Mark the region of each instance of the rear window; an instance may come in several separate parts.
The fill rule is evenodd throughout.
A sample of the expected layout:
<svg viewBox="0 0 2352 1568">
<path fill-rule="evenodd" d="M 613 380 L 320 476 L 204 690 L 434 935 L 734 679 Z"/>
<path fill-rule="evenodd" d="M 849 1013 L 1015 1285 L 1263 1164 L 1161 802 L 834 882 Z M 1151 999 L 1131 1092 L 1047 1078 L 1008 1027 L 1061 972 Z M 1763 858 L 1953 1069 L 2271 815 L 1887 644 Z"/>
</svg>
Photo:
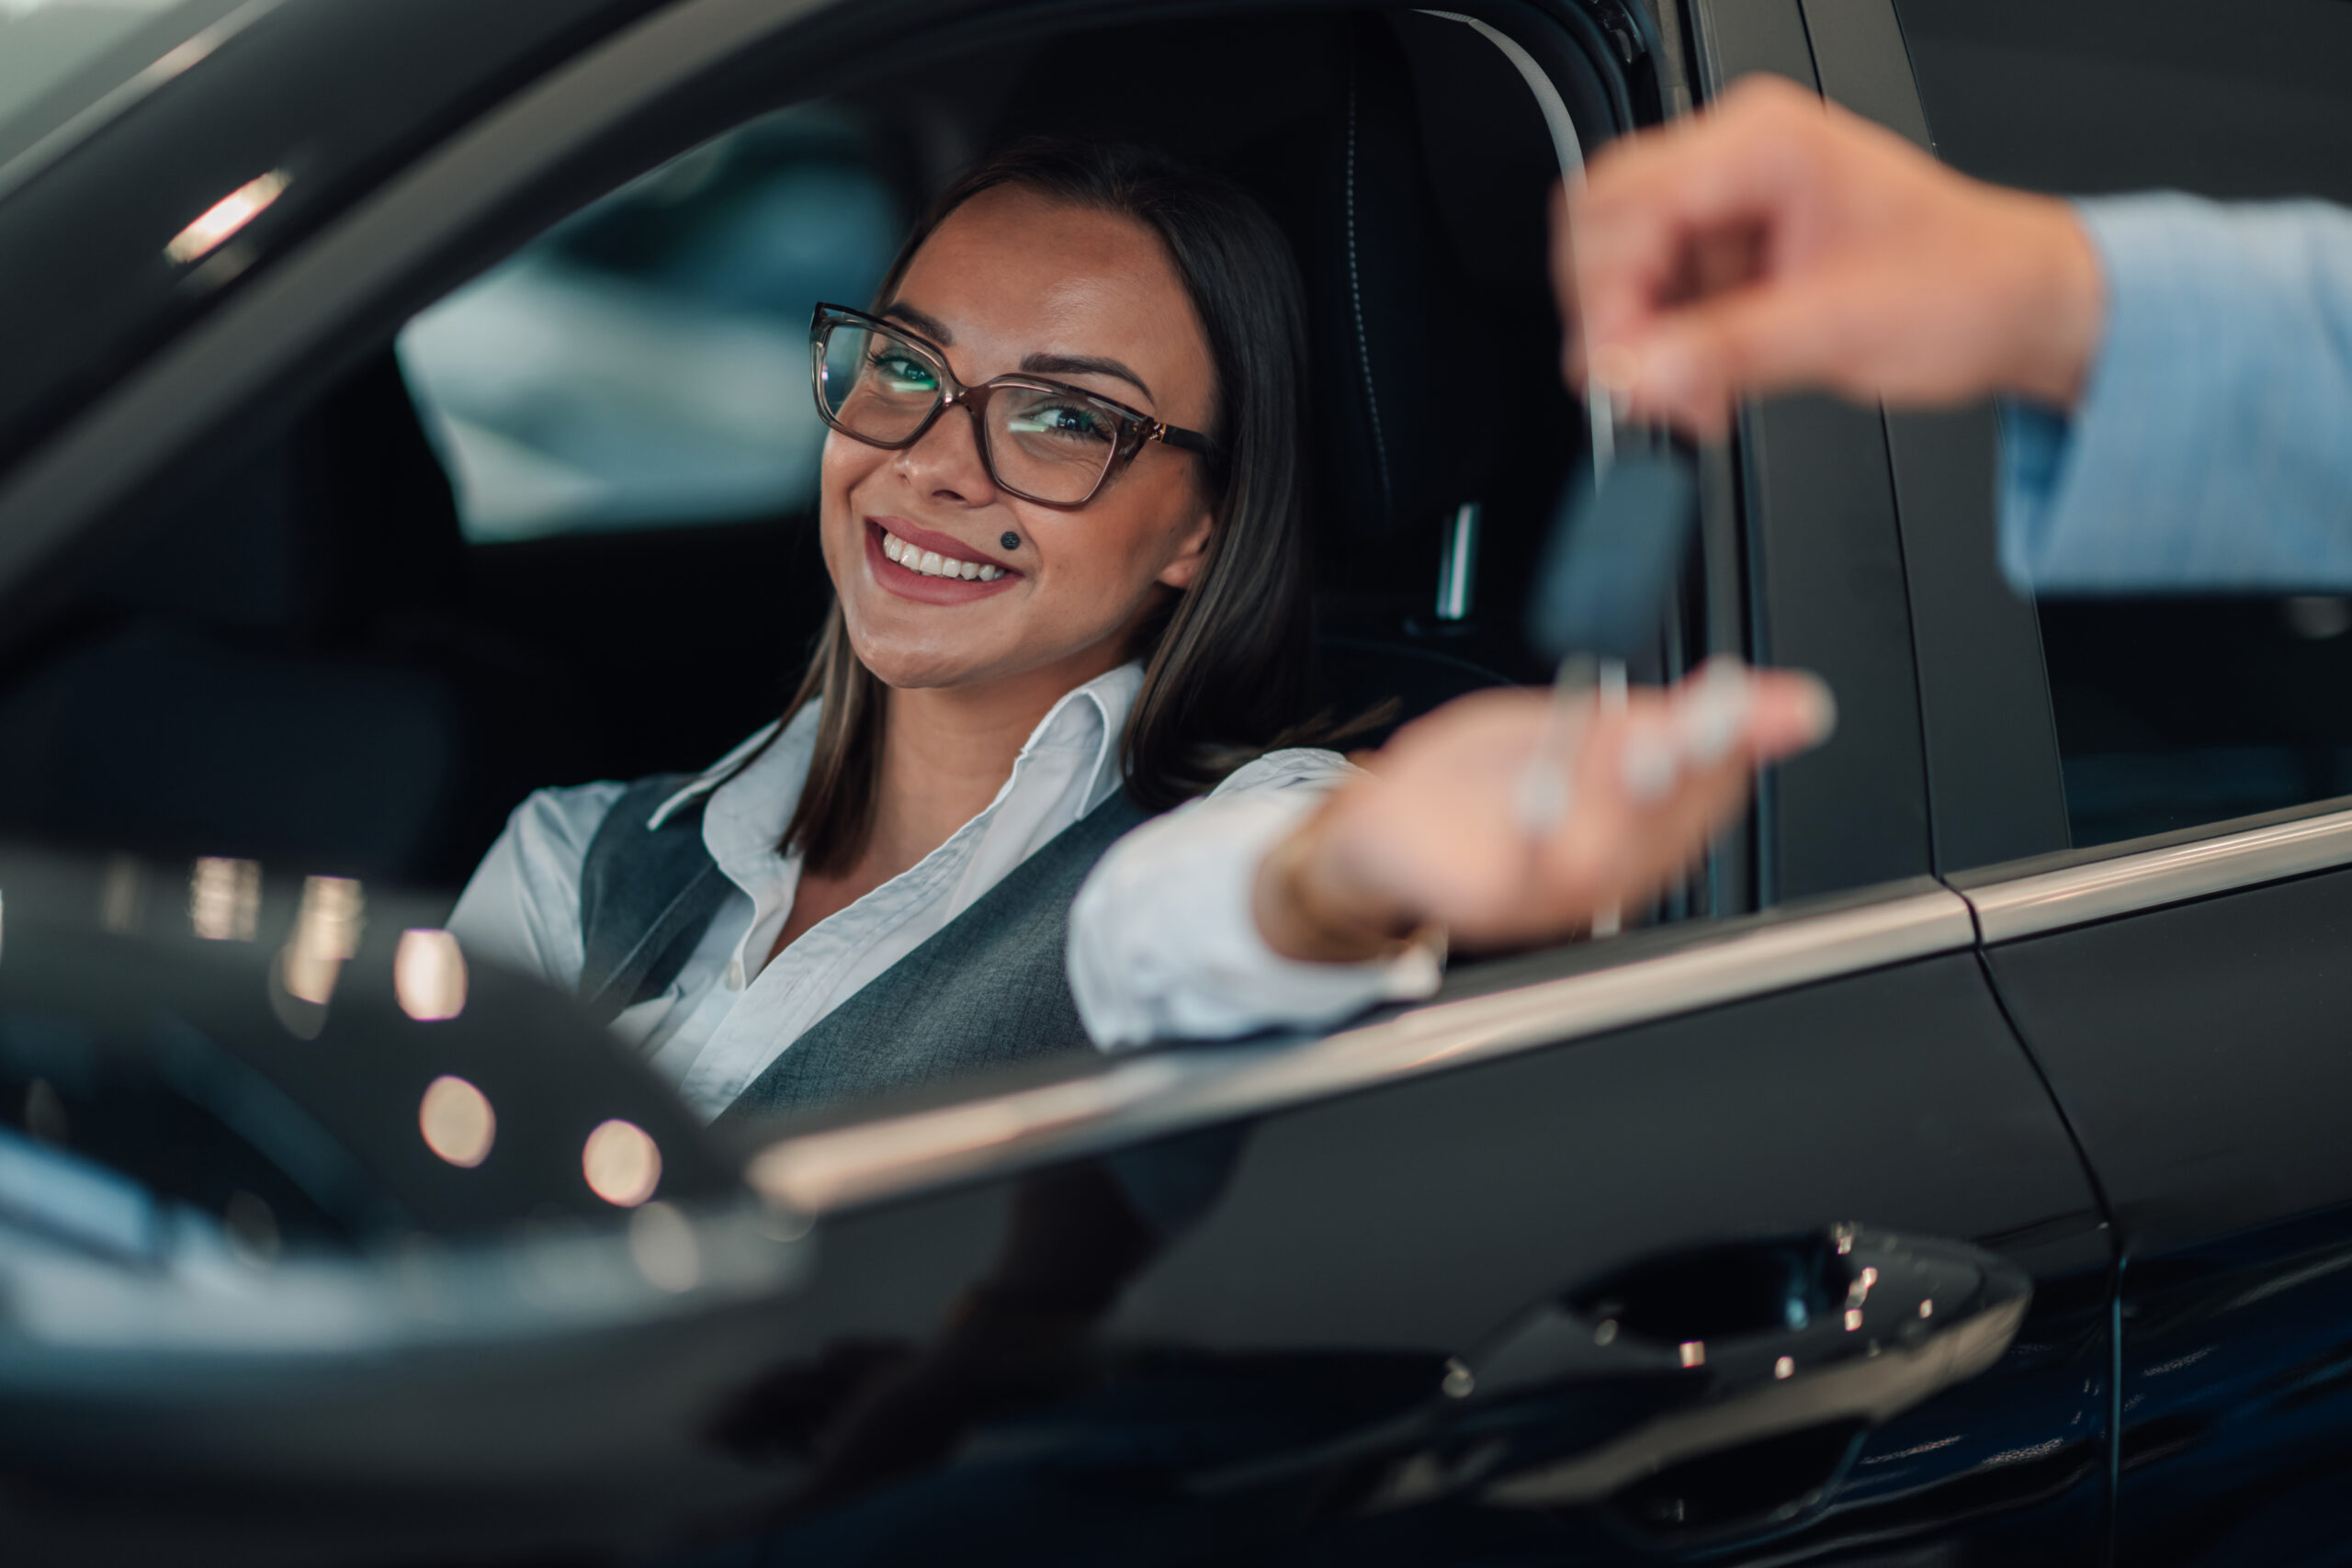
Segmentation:
<svg viewBox="0 0 2352 1568">
<path fill-rule="evenodd" d="M 2225 200 L 2312 197 L 2352 202 L 2352 6 L 2320 0 L 1896 0 L 1939 153 L 1977 177 L 2066 196 L 2168 188 Z M 2042 599 L 2038 607 L 2075 844 L 2099 844 L 2352 794 L 2352 602 L 2317 596 Z"/>
</svg>

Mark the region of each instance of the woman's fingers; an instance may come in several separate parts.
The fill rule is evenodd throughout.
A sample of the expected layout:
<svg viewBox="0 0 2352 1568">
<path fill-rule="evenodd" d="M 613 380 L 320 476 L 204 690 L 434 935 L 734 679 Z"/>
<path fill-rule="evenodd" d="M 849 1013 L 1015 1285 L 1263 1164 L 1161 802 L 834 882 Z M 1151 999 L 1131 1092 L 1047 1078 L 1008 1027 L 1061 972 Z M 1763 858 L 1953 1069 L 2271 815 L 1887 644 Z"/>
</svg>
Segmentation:
<svg viewBox="0 0 2352 1568">
<path fill-rule="evenodd" d="M 1570 935 L 1612 907 L 1640 903 L 1679 877 L 1745 802 L 1754 770 L 1820 741 L 1835 722 L 1826 689 L 1810 675 L 1750 671 L 1728 660 L 1714 663 L 1671 692 L 1630 692 L 1623 709 L 1603 710 L 1586 698 L 1567 727 L 1557 725 L 1549 694 L 1525 690 L 1482 693 L 1454 702 L 1403 729 L 1373 761 L 1373 775 L 1344 789 L 1316 821 L 1312 853 L 1296 869 L 1318 908 L 1356 908 L 1444 923 L 1465 946 L 1517 945 Z M 1519 807 L 1530 767 L 1566 767 L 1566 811 L 1557 826 L 1532 839 Z"/>
<path fill-rule="evenodd" d="M 1579 750 L 1572 810 L 1537 852 L 1544 878 L 1516 915 L 1517 930 L 1497 930 L 1498 940 L 1524 940 L 1587 924 L 1600 911 L 1645 901 L 1683 874 L 1702 854 L 1707 844 L 1744 807 L 1755 770 L 1818 744 L 1835 728 L 1834 705 L 1825 686 L 1812 675 L 1782 671 L 1752 672 L 1723 660 L 1668 694 L 1644 694 L 1617 714 L 1596 713 Z"/>
</svg>

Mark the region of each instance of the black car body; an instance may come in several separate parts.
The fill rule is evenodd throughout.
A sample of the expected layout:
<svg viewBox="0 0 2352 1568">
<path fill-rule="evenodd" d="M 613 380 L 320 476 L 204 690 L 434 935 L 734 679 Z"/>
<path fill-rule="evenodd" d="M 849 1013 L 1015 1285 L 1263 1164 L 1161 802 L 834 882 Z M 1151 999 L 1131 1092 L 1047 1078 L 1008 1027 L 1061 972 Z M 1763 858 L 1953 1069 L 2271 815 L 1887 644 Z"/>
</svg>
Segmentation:
<svg viewBox="0 0 2352 1568">
<path fill-rule="evenodd" d="M 1977 173 L 2041 188 L 2352 197 L 2352 10 L 2306 0 L 2215 8 L 2160 0 L 1469 0 L 1452 13 L 1298 5 L 745 0 L 190 0 L 126 30 L 0 122 L 0 1076 L 18 1119 L 0 1138 L 0 1507 L 11 1561 L 409 1562 L 715 1554 L 713 1561 L 2106 1562 L 2342 1561 L 2352 1450 L 2352 837 L 2340 601 L 2025 604 L 1994 567 L 1992 411 L 1918 416 L 1798 398 L 1747 408 L 1728 447 L 1705 454 L 1702 541 L 1648 677 L 1724 650 L 1822 672 L 1841 703 L 1837 741 L 1774 775 L 1699 875 L 1628 935 L 1456 968 L 1441 997 L 1319 1039 L 1166 1050 L 722 1144 L 563 998 L 485 970 L 454 1008 L 417 1002 L 402 932 L 431 929 L 509 805 L 537 784 L 702 764 L 766 715 L 822 600 L 814 548 L 754 463 L 738 492 L 613 490 L 581 416 L 639 338 L 550 348 L 572 482 L 496 491 L 452 443 L 452 418 L 507 458 L 541 426 L 437 402 L 412 322 L 444 299 L 637 299 L 702 265 L 729 170 L 819 171 L 911 206 L 978 147 L 1027 128 L 1152 139 L 1252 184 L 1291 229 L 1317 308 L 1322 604 L 1334 701 L 1436 700 L 1532 668 L 1514 602 L 1581 440 L 1555 374 L 1541 204 L 1564 164 L 1760 69 L 1808 85 Z M 288 990 L 314 873 L 368 883 L 331 1000 Z M 617 1119 L 662 1150 L 659 1201 L 623 1211 L 582 1174 L 582 1136 Z M 455 1074 L 498 1108 L 495 1154 L 456 1164 L 420 1138 L 419 1095 Z M 734 329 L 808 301 L 729 299 Z"/>
</svg>

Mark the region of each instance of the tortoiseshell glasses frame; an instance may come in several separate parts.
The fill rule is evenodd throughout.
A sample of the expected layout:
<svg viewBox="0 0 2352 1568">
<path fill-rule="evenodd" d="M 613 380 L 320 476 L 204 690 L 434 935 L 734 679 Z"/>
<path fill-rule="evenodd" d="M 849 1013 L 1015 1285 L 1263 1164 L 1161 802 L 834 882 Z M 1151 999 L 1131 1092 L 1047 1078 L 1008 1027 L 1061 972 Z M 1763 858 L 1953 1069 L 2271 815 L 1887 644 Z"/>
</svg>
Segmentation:
<svg viewBox="0 0 2352 1568">
<path fill-rule="evenodd" d="M 829 427 L 862 443 L 887 450 L 902 450 L 919 442 L 948 409 L 960 406 L 972 415 L 979 455 L 993 483 L 1001 491 L 1029 502 L 1062 510 L 1082 509 L 1110 486 L 1149 442 L 1208 457 L 1216 446 L 1203 434 L 1173 426 L 1108 397 L 1051 378 L 1015 373 L 969 387 L 954 376 L 942 347 L 912 331 L 848 307 L 820 303 L 812 314 L 810 335 L 813 390 L 819 412 Z M 838 333 L 860 333 L 853 365 L 833 366 Z"/>
</svg>

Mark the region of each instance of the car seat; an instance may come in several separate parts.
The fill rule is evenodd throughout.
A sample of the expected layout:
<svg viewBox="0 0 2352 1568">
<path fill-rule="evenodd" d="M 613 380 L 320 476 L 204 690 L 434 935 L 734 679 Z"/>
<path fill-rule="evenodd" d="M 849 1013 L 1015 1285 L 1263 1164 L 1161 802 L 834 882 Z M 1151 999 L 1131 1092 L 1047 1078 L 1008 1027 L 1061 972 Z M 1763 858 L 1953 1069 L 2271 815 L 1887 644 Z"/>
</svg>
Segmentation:
<svg viewBox="0 0 2352 1568">
<path fill-rule="evenodd" d="M 1021 76 L 991 141 L 1044 131 L 1142 141 L 1233 178 L 1258 197 L 1289 234 L 1308 295 L 1314 411 L 1315 547 L 1324 702 L 1348 715 L 1394 697 L 1406 718 L 1464 691 L 1545 674 L 1521 641 L 1515 584 L 1526 581 L 1561 479 L 1582 452 L 1577 418 L 1556 374 L 1558 327 L 1545 276 L 1544 199 L 1558 169 L 1541 108 L 1510 58 L 1477 32 L 1442 17 L 1366 12 L 1142 24 L 1062 36 L 1039 49 Z M 1449 618 L 1435 614 L 1443 547 L 1465 503 L 1482 518 L 1476 560 Z"/>
</svg>

